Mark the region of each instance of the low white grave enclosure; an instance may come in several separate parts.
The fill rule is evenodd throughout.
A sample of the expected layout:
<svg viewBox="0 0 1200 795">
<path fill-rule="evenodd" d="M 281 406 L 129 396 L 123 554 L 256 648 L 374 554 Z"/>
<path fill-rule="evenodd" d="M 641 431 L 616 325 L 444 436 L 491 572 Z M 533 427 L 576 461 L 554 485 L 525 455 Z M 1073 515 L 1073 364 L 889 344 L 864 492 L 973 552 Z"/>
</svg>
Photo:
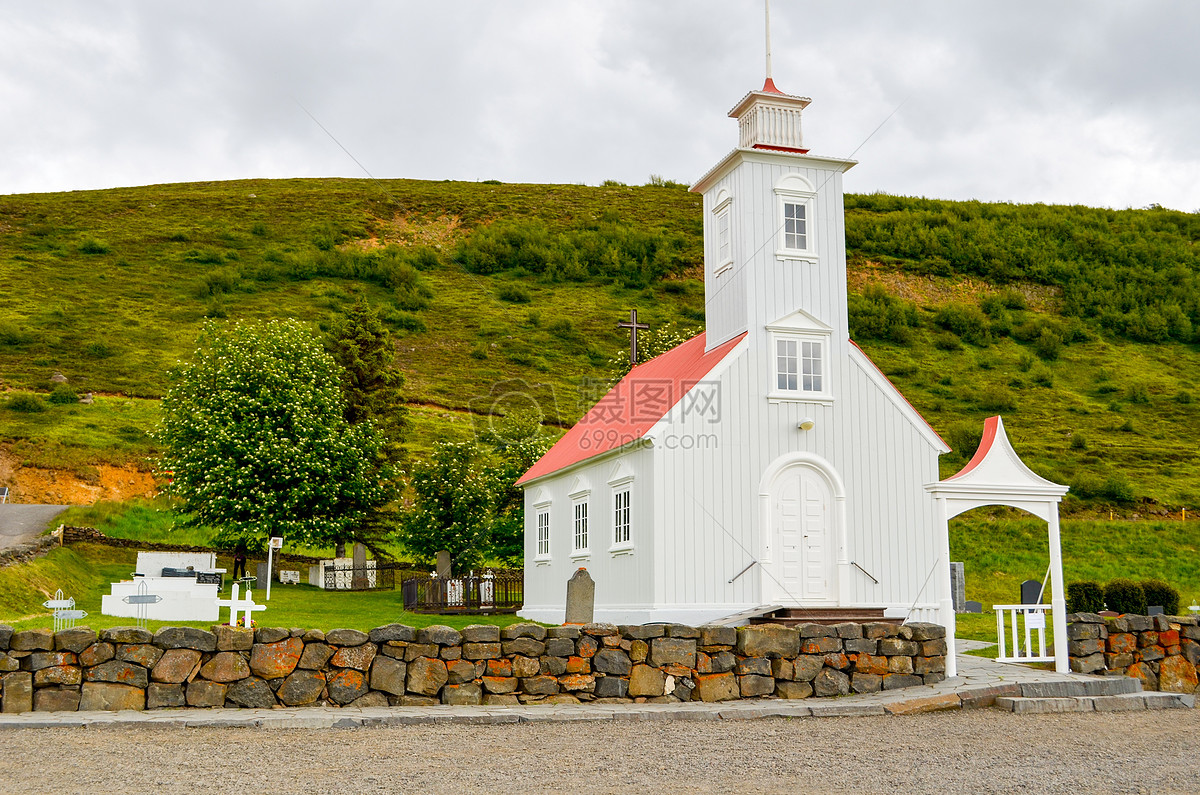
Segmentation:
<svg viewBox="0 0 1200 795">
<path fill-rule="evenodd" d="M 137 566 L 132 579 L 112 584 L 110 594 L 102 596 L 101 613 L 109 616 L 168 621 L 217 621 L 219 613 L 217 605 L 220 578 L 226 570 L 216 568 L 216 553 L 191 553 L 139 552 Z M 138 594 L 141 583 L 146 585 L 145 593 L 160 596 L 162 600 L 154 604 L 139 605 L 126 602 L 125 597 Z M 209 582 L 198 582 L 198 578 L 205 578 Z"/>
</svg>

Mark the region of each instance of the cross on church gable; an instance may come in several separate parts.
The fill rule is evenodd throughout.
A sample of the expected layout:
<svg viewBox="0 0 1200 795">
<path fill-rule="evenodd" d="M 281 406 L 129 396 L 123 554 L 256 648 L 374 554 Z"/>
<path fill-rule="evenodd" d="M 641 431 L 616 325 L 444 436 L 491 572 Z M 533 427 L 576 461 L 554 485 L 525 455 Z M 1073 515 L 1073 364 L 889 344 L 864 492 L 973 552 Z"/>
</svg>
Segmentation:
<svg viewBox="0 0 1200 795">
<path fill-rule="evenodd" d="M 622 321 L 617 324 L 619 328 L 629 328 L 631 337 L 630 350 L 630 359 L 631 367 L 637 365 L 638 361 L 637 340 L 638 330 L 649 330 L 649 325 L 644 323 L 639 323 L 637 317 L 637 308 L 631 310 L 629 321 Z"/>
</svg>

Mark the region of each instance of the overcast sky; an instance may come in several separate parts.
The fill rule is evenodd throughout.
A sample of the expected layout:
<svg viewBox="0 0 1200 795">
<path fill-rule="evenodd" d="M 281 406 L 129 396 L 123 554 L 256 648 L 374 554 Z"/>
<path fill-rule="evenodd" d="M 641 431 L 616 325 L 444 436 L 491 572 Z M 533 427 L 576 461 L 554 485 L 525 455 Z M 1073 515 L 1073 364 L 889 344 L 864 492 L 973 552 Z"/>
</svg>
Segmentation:
<svg viewBox="0 0 1200 795">
<path fill-rule="evenodd" d="M 651 173 L 691 183 L 736 144 L 736 123 L 725 114 L 764 78 L 763 0 L 472 0 L 149 2 L 0 0 L 0 194 L 253 177 L 360 176 L 596 184 L 607 178 L 641 185 Z M 1200 209 L 1200 1 L 1107 0 L 979 2 L 775 0 L 772 6 L 775 81 L 782 90 L 814 99 L 805 113 L 805 140 L 814 153 L 860 159 L 847 177 L 846 190 L 950 198 L 1139 207 L 1154 203 L 1189 211 Z"/>
</svg>

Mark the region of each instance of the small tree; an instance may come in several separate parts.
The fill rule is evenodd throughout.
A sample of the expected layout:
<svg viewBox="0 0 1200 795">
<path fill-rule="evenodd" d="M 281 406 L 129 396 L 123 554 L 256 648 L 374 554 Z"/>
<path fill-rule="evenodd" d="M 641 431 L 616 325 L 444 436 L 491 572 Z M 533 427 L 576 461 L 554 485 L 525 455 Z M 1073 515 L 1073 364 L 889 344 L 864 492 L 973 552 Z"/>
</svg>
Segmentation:
<svg viewBox="0 0 1200 795">
<path fill-rule="evenodd" d="M 192 522 L 217 526 L 225 543 L 240 539 L 257 542 L 274 535 L 305 543 L 332 543 L 364 517 L 364 507 L 384 499 L 376 463 L 382 442 L 369 422 L 352 426 L 346 423 L 340 385 L 341 370 L 307 329 L 295 320 L 266 323 L 206 324 L 191 361 L 180 365 L 172 374 L 173 383 L 162 402 L 162 420 L 157 436 L 165 448 L 160 468 L 173 471 L 172 491 L 182 500 Z"/>
<path fill-rule="evenodd" d="M 391 337 L 374 308 L 360 298 L 346 313 L 330 334 L 328 347 L 334 359 L 342 368 L 341 386 L 345 401 L 344 418 L 352 427 L 369 422 L 381 434 L 382 444 L 373 466 L 375 478 L 384 487 L 377 503 L 362 506 L 363 518 L 346 537 L 366 544 L 379 554 L 379 544 L 396 529 L 399 518 L 396 502 L 400 484 L 392 475 L 394 468 L 404 457 L 403 439 L 408 422 L 407 411 L 401 391 L 405 382 L 402 374 L 394 368 L 395 348 Z M 342 557 L 345 553 L 345 538 L 338 538 L 335 555 Z"/>
<path fill-rule="evenodd" d="M 412 502 L 400 515 L 400 537 L 410 553 L 431 561 L 439 551 L 446 550 L 453 558 L 454 571 L 459 573 L 476 567 L 481 563 L 489 545 L 489 536 L 492 524 L 492 482 L 483 469 L 480 449 L 473 443 L 438 442 L 429 458 L 414 464 L 409 484 L 412 494 Z"/>
</svg>

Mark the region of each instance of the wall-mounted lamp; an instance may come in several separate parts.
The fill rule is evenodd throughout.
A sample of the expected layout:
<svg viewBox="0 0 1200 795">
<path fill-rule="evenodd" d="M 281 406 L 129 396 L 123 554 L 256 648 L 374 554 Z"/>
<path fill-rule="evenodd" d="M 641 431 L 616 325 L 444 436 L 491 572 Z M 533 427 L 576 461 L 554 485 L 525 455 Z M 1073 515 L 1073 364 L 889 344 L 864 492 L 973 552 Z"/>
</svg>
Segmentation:
<svg viewBox="0 0 1200 795">
<path fill-rule="evenodd" d="M 813 419 L 809 417 L 805 417 L 799 422 L 797 427 L 801 430 L 808 431 L 812 429 L 816 425 Z"/>
</svg>

